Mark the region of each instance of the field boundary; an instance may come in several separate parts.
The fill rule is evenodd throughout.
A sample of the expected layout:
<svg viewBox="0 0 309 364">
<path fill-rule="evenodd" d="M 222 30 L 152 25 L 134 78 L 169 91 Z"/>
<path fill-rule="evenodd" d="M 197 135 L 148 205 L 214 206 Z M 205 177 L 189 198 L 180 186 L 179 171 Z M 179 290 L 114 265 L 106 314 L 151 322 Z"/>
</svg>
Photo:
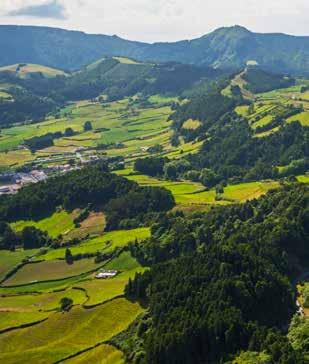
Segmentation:
<svg viewBox="0 0 309 364">
<path fill-rule="evenodd" d="M 49 317 L 46 317 L 46 318 L 36 321 L 34 321 L 30 323 L 23 324 L 18 326 L 8 328 L 0 330 L 0 334 L 3 334 L 12 331 L 27 328 L 33 326 L 34 326 L 43 322 L 47 320 L 48 320 Z"/>
</svg>

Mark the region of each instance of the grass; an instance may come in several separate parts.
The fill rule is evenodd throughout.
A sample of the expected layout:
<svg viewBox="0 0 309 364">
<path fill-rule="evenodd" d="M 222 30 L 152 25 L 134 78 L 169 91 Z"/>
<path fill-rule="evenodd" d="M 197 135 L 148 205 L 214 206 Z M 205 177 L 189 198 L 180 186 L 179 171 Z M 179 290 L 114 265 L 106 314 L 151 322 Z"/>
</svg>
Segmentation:
<svg viewBox="0 0 309 364">
<path fill-rule="evenodd" d="M 305 112 L 300 113 L 293 116 L 287 119 L 287 122 L 291 122 L 298 121 L 300 122 L 302 126 L 309 126 L 309 111 L 305 111 Z"/>
<path fill-rule="evenodd" d="M 111 252 L 117 248 L 126 246 L 130 242 L 136 240 L 134 239 L 142 240 L 150 236 L 150 228 L 136 228 L 138 229 L 127 230 L 123 230 L 108 232 L 96 238 L 94 238 L 84 242 L 77 246 L 69 247 L 73 255 L 79 254 L 90 253 L 94 253 L 98 251 L 105 252 Z M 65 248 L 61 248 L 57 249 L 53 249 L 49 250 L 46 254 L 40 257 L 40 259 L 51 260 L 63 258 L 65 253 Z"/>
<path fill-rule="evenodd" d="M 132 270 L 140 267 L 140 265 L 134 257 L 133 258 L 131 254 L 129 251 L 125 251 L 108 263 L 106 265 L 104 268 L 114 270 L 122 270 L 120 271 L 127 270 Z"/>
<path fill-rule="evenodd" d="M 18 232 L 22 231 L 25 227 L 29 226 L 33 226 L 43 231 L 47 231 L 50 237 L 56 238 L 60 235 L 66 236 L 69 238 L 79 237 L 80 238 L 84 237 L 88 235 L 93 236 L 102 234 L 104 230 L 105 226 L 105 215 L 101 212 L 91 212 L 88 218 L 81 222 L 80 227 L 76 228 L 74 224 L 74 219 L 79 213 L 78 209 L 70 213 L 66 212 L 64 209 L 55 213 L 51 216 L 41 220 L 37 221 L 30 220 L 26 221 L 18 221 L 10 225 L 14 230 Z"/>
<path fill-rule="evenodd" d="M 3 167 L 8 167 L 19 166 L 24 164 L 29 161 L 33 160 L 33 156 L 30 151 L 21 149 L 22 150 L 17 150 L 4 152 L 0 152 L 0 166 Z M 2 138 L 0 138 L 0 146 L 2 143 Z"/>
<path fill-rule="evenodd" d="M 139 267 L 126 272 L 121 273 L 114 278 L 105 280 L 99 279 L 94 279 L 90 281 L 81 283 L 76 285 L 76 287 L 86 290 L 89 297 L 88 301 L 83 305 L 86 307 L 92 306 L 110 300 L 115 297 L 120 296 L 124 294 L 124 289 L 129 279 L 134 277 L 137 272 L 141 273 L 141 272 L 145 271 L 145 268 Z"/>
<path fill-rule="evenodd" d="M 5 250 L 0 250 L 0 279 L 3 279 L 6 274 L 25 259 L 25 258 L 30 257 L 36 253 L 37 253 L 37 250 L 18 250 L 14 252 L 12 252 Z"/>
<path fill-rule="evenodd" d="M 172 192 L 176 202 L 179 205 L 209 205 L 216 204 L 223 205 L 232 202 L 243 202 L 250 199 L 259 197 L 267 192 L 268 190 L 279 187 L 279 183 L 271 181 L 244 183 L 225 187 L 224 192 L 219 201 L 216 200 L 216 193 L 214 189 L 205 192 L 205 188 L 202 184 L 188 181 L 174 182 L 162 180 L 139 174 L 131 174 L 134 172 L 130 169 L 120 171 L 116 171 L 116 173 L 136 182 L 143 186 L 147 185 L 161 187 L 165 188 Z"/>
<path fill-rule="evenodd" d="M 309 183 L 309 175 L 300 175 L 302 176 L 297 176 L 297 180 L 302 183 Z"/>
<path fill-rule="evenodd" d="M 97 363 L 104 364 L 125 364 L 124 356 L 122 352 L 110 345 L 103 344 L 97 347 L 66 361 L 65 364 L 99 364 Z"/>
<path fill-rule="evenodd" d="M 21 285 L 25 285 L 30 283 L 42 281 L 48 281 L 66 278 L 80 275 L 84 273 L 92 271 L 98 268 L 100 266 L 96 264 L 95 265 L 93 257 L 92 259 L 84 259 L 76 261 L 72 264 L 67 264 L 65 260 L 44 261 L 42 262 L 28 264 L 24 266 L 19 270 L 11 277 L 3 283 L 3 286 Z"/>
<path fill-rule="evenodd" d="M 41 73 L 46 77 L 54 77 L 58 75 L 65 75 L 65 72 L 60 70 L 36 64 L 24 64 L 21 68 L 20 66 L 18 71 L 17 71 L 19 64 L 13 64 L 15 65 L 5 66 L 0 68 L 0 71 L 6 71 L 17 72 L 20 78 L 26 78 L 29 73 L 36 73 L 40 72 Z"/>
<path fill-rule="evenodd" d="M 58 313 L 52 314 L 47 321 L 29 328 L 23 329 L 1 335 L 1 346 L 0 361 L 7 364 L 27 363 L 46 364 L 50 364 L 63 359 L 85 349 L 108 340 L 127 328 L 130 323 L 142 312 L 142 308 L 137 303 L 133 303 L 121 298 L 91 309 L 84 309 L 81 307 L 76 307 L 66 314 Z"/>
<path fill-rule="evenodd" d="M 256 182 L 244 183 L 237 185 L 233 185 L 227 186 L 224 190 L 223 198 L 237 202 L 245 202 L 245 201 L 260 197 L 269 191 L 269 190 L 274 189 L 280 187 L 278 182 L 271 181 L 267 182 Z"/>
<path fill-rule="evenodd" d="M 201 127 L 201 122 L 197 120 L 189 119 L 183 123 L 182 127 L 183 129 L 194 130 L 198 128 L 200 125 Z"/>
<path fill-rule="evenodd" d="M 0 298 L 0 311 L 19 312 L 49 311 L 59 309 L 60 303 L 61 298 L 65 297 L 73 299 L 73 305 L 81 304 L 86 301 L 86 296 L 84 291 L 75 289 L 68 289 L 70 290 L 49 293 L 41 294 L 29 294 L 13 296 L 6 296 Z"/>
<path fill-rule="evenodd" d="M 21 325 L 25 325 L 38 322 L 48 317 L 49 314 L 45 312 L 19 312 L 1 311 L 0 309 L 0 330 L 7 330 L 7 329 L 20 327 Z M 0 347 L 1 345 L 1 341 L 2 341 L 0 336 Z"/>
<path fill-rule="evenodd" d="M 16 231 L 22 231 L 26 227 L 33 226 L 40 230 L 45 231 L 53 238 L 58 237 L 61 233 L 62 235 L 66 234 L 75 228 L 73 221 L 74 219 L 72 215 L 63 210 L 55 213 L 51 216 L 47 218 L 43 219 L 39 221 L 19 221 L 10 225 Z"/>
<path fill-rule="evenodd" d="M 20 286 L 6 287 L 0 286 L 0 295 L 12 295 L 32 293 L 42 293 L 53 292 L 57 290 L 65 290 L 69 288 L 75 284 L 81 281 L 90 279 L 90 275 L 91 274 L 87 273 L 80 276 L 77 276 L 54 281 L 38 282 L 30 284 Z"/>
</svg>

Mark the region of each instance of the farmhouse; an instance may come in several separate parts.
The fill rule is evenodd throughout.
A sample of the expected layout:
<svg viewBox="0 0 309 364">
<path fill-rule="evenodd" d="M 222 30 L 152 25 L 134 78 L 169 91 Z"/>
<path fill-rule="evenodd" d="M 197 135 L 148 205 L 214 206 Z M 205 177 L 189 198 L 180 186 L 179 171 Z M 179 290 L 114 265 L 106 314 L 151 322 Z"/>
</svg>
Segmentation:
<svg viewBox="0 0 309 364">
<path fill-rule="evenodd" d="M 95 278 L 100 279 L 107 279 L 115 277 L 117 275 L 118 271 L 112 270 L 106 270 L 99 272 L 95 277 Z"/>
</svg>

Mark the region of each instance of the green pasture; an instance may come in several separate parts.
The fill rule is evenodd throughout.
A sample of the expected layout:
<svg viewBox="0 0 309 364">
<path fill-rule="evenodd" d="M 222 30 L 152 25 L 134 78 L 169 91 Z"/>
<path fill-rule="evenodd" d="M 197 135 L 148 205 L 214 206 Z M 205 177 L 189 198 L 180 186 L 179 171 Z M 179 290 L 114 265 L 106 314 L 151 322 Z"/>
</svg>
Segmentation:
<svg viewBox="0 0 309 364">
<path fill-rule="evenodd" d="M 150 228 L 136 228 L 138 229 L 126 230 L 122 230 L 109 232 L 105 233 L 101 236 L 88 240 L 76 246 L 69 247 L 73 255 L 79 254 L 90 253 L 95 253 L 99 251 L 104 253 L 111 252 L 117 248 L 126 246 L 129 242 L 137 240 L 141 241 L 142 240 L 150 236 Z M 63 258 L 65 253 L 66 248 L 61 248 L 57 249 L 51 249 L 44 255 L 39 258 L 44 259 L 48 261 Z"/>
<path fill-rule="evenodd" d="M 32 293 L 48 293 L 56 291 L 65 290 L 71 287 L 75 284 L 82 281 L 91 279 L 91 274 L 87 273 L 81 275 L 73 277 L 60 279 L 53 281 L 36 282 L 20 286 L 16 286 L 10 287 L 0 286 L 0 295 L 4 296 L 11 295 L 23 294 Z"/>
<path fill-rule="evenodd" d="M 127 328 L 130 323 L 143 311 L 138 303 L 132 303 L 122 298 L 105 303 L 94 308 L 85 309 L 80 306 L 75 307 L 66 313 L 57 313 L 51 314 L 47 320 L 35 326 L 6 333 L 1 335 L 1 346 L 0 361 L 7 364 L 31 363 L 42 364 L 51 364 L 98 344 L 103 343 L 110 339 Z"/>
<path fill-rule="evenodd" d="M 120 254 L 120 255 L 116 257 L 105 265 L 103 269 L 118 270 L 122 271 L 127 270 L 132 270 L 140 267 L 140 265 L 137 260 L 133 257 L 129 251 L 125 251 Z"/>
<path fill-rule="evenodd" d="M 124 294 L 124 288 L 128 282 L 129 278 L 133 279 L 136 273 L 141 273 L 145 271 L 145 268 L 139 267 L 119 274 L 115 277 L 110 279 L 94 279 L 87 282 L 86 281 L 79 284 L 75 285 L 75 287 L 85 289 L 89 298 L 85 303 L 83 307 L 88 307 L 96 305 L 104 302 L 116 297 Z"/>
<path fill-rule="evenodd" d="M 0 312 L 6 311 L 15 312 L 23 312 L 48 311 L 59 309 L 60 305 L 60 300 L 64 297 L 71 298 L 74 305 L 83 304 L 86 300 L 86 296 L 84 291 L 76 289 L 70 289 L 68 290 L 49 293 L 39 294 L 29 294 L 12 296 L 8 296 L 0 297 Z"/>
<path fill-rule="evenodd" d="M 287 119 L 287 122 L 291 122 L 298 121 L 302 124 L 300 125 L 307 126 L 308 128 L 309 124 L 309 111 L 305 111 L 303 112 L 298 114 L 291 117 Z"/>
<path fill-rule="evenodd" d="M 124 356 L 122 352 L 110 345 L 102 344 L 75 357 L 66 361 L 65 364 L 99 364 L 97 363 L 104 364 L 125 364 Z"/>
<path fill-rule="evenodd" d="M 76 261 L 72 264 L 67 264 L 65 260 L 61 260 L 45 261 L 28 264 L 24 266 L 19 270 L 11 277 L 3 283 L 3 286 L 24 285 L 41 281 L 48 281 L 62 279 L 75 276 L 81 275 L 81 274 L 93 271 L 100 267 L 100 264 L 95 264 L 94 257 L 90 259 L 84 259 Z M 61 257 L 64 258 L 64 255 Z"/>
<path fill-rule="evenodd" d="M 36 323 L 47 318 L 50 315 L 46 312 L 41 312 L 37 311 L 29 312 L 4 311 L 0 310 L 0 331 L 1 331 L 13 328 L 17 328 L 23 325 L 28 325 L 34 323 Z M 2 337 L 4 336 L 0 336 L 0 348 L 2 345 Z"/>
<path fill-rule="evenodd" d="M 30 257 L 32 256 L 38 252 L 38 250 L 17 250 L 14 252 L 9 251 L 5 250 L 0 250 L 0 280 L 4 278 L 5 275 L 9 272 L 16 266 L 22 262 L 24 258 Z"/>
<path fill-rule="evenodd" d="M 68 233 L 75 228 L 73 220 L 75 220 L 73 216 L 67 212 L 63 210 L 55 213 L 51 216 L 47 218 L 43 219 L 39 221 L 19 221 L 11 224 L 11 227 L 16 231 L 22 231 L 26 227 L 33 226 L 40 230 L 45 231 L 53 238 L 57 238 L 60 234 L 64 235 Z"/>
</svg>

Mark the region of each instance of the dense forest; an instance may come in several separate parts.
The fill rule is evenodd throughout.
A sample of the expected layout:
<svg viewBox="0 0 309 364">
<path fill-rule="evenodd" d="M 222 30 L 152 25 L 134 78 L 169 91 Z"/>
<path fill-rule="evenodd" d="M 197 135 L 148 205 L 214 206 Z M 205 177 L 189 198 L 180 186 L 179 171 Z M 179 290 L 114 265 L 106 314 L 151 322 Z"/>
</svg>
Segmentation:
<svg viewBox="0 0 309 364">
<path fill-rule="evenodd" d="M 267 196 L 237 206 L 213 208 L 209 213 L 195 213 L 189 218 L 179 213 L 173 214 L 154 225 L 152 229 L 152 237 L 142 245 L 131 245 L 131 251 L 142 262 L 151 266 L 151 270 L 135 277 L 127 286 L 126 290 L 128 297 L 146 300 L 149 304 L 149 318 L 140 323 L 138 330 L 134 333 L 142 351 L 133 353 L 139 358 L 139 363 L 222 363 L 233 359 L 240 351 L 265 352 L 269 358 L 269 364 L 305 363 L 304 354 L 308 354 L 308 348 L 303 350 L 294 350 L 285 335 L 286 326 L 295 311 L 295 298 L 291 278 L 299 273 L 309 259 L 309 190 L 305 185 L 291 184 L 279 190 L 269 192 Z"/>
</svg>

